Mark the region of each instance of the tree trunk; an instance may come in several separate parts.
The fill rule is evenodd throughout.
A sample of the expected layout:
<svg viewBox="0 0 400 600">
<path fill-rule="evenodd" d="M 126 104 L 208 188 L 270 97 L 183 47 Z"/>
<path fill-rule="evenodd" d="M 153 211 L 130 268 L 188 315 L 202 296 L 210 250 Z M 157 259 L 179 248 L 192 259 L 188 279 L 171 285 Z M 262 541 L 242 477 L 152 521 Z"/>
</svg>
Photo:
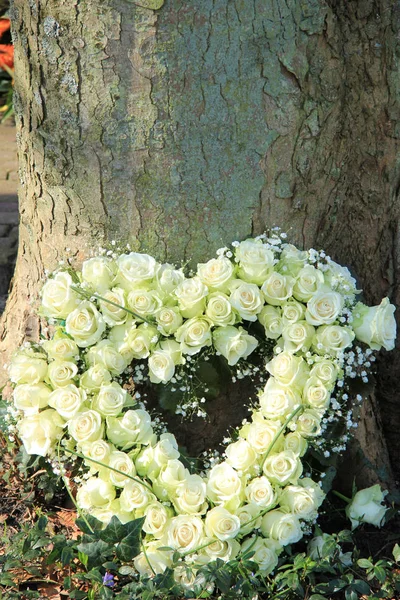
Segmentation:
<svg viewBox="0 0 400 600">
<path fill-rule="evenodd" d="M 33 312 L 43 274 L 68 256 L 78 263 L 103 241 L 117 239 L 169 261 L 207 260 L 219 246 L 262 232 L 267 226 L 278 225 L 288 232 L 292 241 L 305 247 L 324 247 L 336 261 L 349 266 L 363 284 L 366 302 L 373 304 L 389 293 L 395 302 L 399 295 L 398 195 L 400 178 L 397 154 L 400 130 L 398 73 L 400 6 L 390 0 L 165 0 L 14 0 L 13 12 L 16 65 L 15 101 L 21 174 L 20 199 L 21 216 L 19 253 L 12 291 L 2 323 L 1 350 L 5 359 L 22 339 L 39 336 L 38 321 Z M 380 360 L 377 393 L 383 408 L 383 422 L 393 465 L 399 470 L 400 446 L 392 441 L 400 426 L 400 405 L 395 403 L 400 367 L 399 355 L 394 353 Z M 362 445 L 374 468 L 391 468 L 374 432 Z M 377 431 L 376 419 L 366 417 L 366 431 Z"/>
</svg>

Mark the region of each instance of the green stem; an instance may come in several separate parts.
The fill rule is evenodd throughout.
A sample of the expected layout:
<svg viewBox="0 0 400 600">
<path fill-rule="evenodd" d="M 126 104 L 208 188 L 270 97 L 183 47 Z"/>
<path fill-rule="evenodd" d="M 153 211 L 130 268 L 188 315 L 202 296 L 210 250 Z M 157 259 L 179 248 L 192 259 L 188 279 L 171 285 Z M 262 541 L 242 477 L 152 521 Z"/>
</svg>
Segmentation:
<svg viewBox="0 0 400 600">
<path fill-rule="evenodd" d="M 335 490 L 332 490 L 332 493 L 343 500 L 347 503 L 351 503 L 352 501 L 352 499 Z"/>
<path fill-rule="evenodd" d="M 104 463 L 88 457 L 82 454 L 70 449 L 66 448 L 65 451 L 66 453 L 70 453 L 84 460 L 89 461 L 106 468 L 132 480 L 138 483 L 149 490 L 153 495 L 154 493 L 151 487 L 139 479 L 121 471 Z"/>
<path fill-rule="evenodd" d="M 72 289 L 85 298 L 89 299 L 93 297 L 102 301 L 110 304 L 132 315 L 136 318 L 149 324 L 151 324 L 151 321 L 142 316 L 141 316 L 127 308 L 116 303 L 104 297 L 99 295 L 96 293 L 92 293 L 88 291 L 82 289 L 76 286 L 71 286 Z"/>
<path fill-rule="evenodd" d="M 261 471 L 263 469 L 265 462 L 273 448 L 275 444 L 283 432 L 284 432 L 288 425 L 294 418 L 297 414 L 304 411 L 304 406 L 299 405 L 289 416 L 276 434 L 268 447 L 266 452 L 264 455 L 261 465 Z"/>
<path fill-rule="evenodd" d="M 91 533 L 95 533 L 93 529 L 78 505 L 70 489 L 69 484 L 69 480 L 65 476 L 63 472 L 64 468 L 60 460 L 60 439 L 57 445 L 57 456 L 60 469 L 61 476 L 68 494 L 75 507 L 77 512 L 84 521 Z"/>
<path fill-rule="evenodd" d="M 143 553 L 145 557 L 147 563 L 151 570 L 154 575 L 156 575 L 156 573 L 153 567 L 152 566 L 147 554 L 144 543 L 142 541 L 142 547 Z"/>
</svg>

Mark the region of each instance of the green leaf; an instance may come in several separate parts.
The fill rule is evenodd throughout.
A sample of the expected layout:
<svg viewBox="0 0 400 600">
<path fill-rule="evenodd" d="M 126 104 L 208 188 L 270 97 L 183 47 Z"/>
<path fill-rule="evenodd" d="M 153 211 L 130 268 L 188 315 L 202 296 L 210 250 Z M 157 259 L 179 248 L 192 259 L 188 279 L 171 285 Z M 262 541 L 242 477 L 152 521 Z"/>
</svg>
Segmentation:
<svg viewBox="0 0 400 600">
<path fill-rule="evenodd" d="M 185 393 L 176 388 L 176 385 L 168 384 L 166 385 L 161 385 L 157 387 L 158 395 L 158 401 L 161 408 L 165 410 L 174 414 L 177 407 L 183 400 Z M 175 387 L 176 391 L 172 391 L 172 387 Z"/>
<path fill-rule="evenodd" d="M 133 533 L 124 538 L 118 545 L 116 549 L 116 556 L 122 561 L 126 562 L 131 560 L 135 557 L 140 553 L 141 539 L 140 535 Z"/>
<path fill-rule="evenodd" d="M 345 599 L 348 600 L 358 600 L 358 595 L 354 589 L 351 588 L 353 587 L 348 587 L 345 591 Z"/>
<path fill-rule="evenodd" d="M 106 560 L 111 553 L 110 546 L 105 542 L 101 540 L 96 541 L 87 543 L 82 543 L 77 546 L 78 550 L 89 557 L 95 562 L 100 564 Z"/>
<path fill-rule="evenodd" d="M 374 574 L 380 583 L 384 583 L 386 579 L 386 572 L 384 568 L 379 566 L 375 566 L 374 569 Z"/>
<path fill-rule="evenodd" d="M 129 522 L 124 525 L 125 531 L 129 533 L 120 541 L 116 549 L 116 554 L 119 559 L 125 562 L 130 561 L 140 553 L 141 537 L 142 528 L 145 518 L 143 517 Z"/>
<path fill-rule="evenodd" d="M 84 518 L 80 517 L 76 519 L 76 524 L 80 529 L 84 533 L 90 535 L 94 535 L 94 532 L 102 530 L 104 526 L 104 524 L 93 516 L 89 514 Z"/>
<path fill-rule="evenodd" d="M 374 566 L 373 565 L 373 564 L 370 560 L 366 559 L 360 559 L 357 561 L 357 565 L 360 567 L 364 569 L 368 569 Z"/>
<path fill-rule="evenodd" d="M 129 575 L 133 575 L 136 571 L 134 568 L 128 565 L 123 565 L 125 566 L 120 567 L 118 571 L 119 574 L 129 576 Z"/>
<path fill-rule="evenodd" d="M 322 479 L 322 489 L 325 493 L 326 495 L 332 488 L 333 482 L 336 476 L 337 470 L 334 466 L 329 466 L 325 471 L 325 475 Z"/>
<path fill-rule="evenodd" d="M 227 569 L 222 568 L 217 571 L 215 580 L 217 585 L 223 594 L 225 594 L 229 591 L 231 584 L 231 577 Z"/>
<path fill-rule="evenodd" d="M 321 556 L 322 558 L 326 558 L 331 557 L 334 553 L 337 547 L 335 540 L 332 538 L 326 541 L 323 545 L 321 551 Z"/>
<path fill-rule="evenodd" d="M 400 546 L 396 543 L 394 547 L 392 552 L 394 558 L 397 563 L 400 562 Z"/>
<path fill-rule="evenodd" d="M 68 546 L 66 546 L 62 549 L 61 556 L 61 562 L 64 567 L 70 564 L 74 556 L 74 552 L 72 548 Z"/>
<path fill-rule="evenodd" d="M 353 584 L 354 589 L 361 594 L 365 595 L 369 595 L 371 591 L 370 586 L 365 581 L 360 579 L 356 579 Z"/>
<path fill-rule="evenodd" d="M 327 600 L 326 596 L 325 596 L 318 594 L 314 594 L 308 598 L 310 599 L 308 600 Z"/>
<path fill-rule="evenodd" d="M 114 544 L 120 542 L 126 535 L 127 531 L 125 525 L 123 525 L 119 519 L 114 515 L 110 521 L 106 528 L 99 532 L 98 537 L 102 540 L 110 544 Z"/>
</svg>

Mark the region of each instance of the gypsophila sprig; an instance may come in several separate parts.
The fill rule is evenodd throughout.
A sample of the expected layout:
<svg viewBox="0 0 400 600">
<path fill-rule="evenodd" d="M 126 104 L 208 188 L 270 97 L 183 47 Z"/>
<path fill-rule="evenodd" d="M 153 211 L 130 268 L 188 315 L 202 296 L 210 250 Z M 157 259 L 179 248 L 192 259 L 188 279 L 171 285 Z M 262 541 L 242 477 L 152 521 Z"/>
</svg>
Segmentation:
<svg viewBox="0 0 400 600">
<path fill-rule="evenodd" d="M 151 578 L 172 568 L 176 578 L 184 582 L 189 564 L 188 589 L 202 589 L 195 574 L 206 565 L 226 563 L 250 552 L 262 577 L 272 574 L 285 547 L 300 540 L 315 521 L 324 496 L 321 486 L 303 467 L 310 446 L 327 458 L 345 448 L 349 433 L 331 434 L 339 424 L 354 429 L 353 408 L 361 398 L 351 393 L 351 379 L 367 382 L 374 360 L 371 350 L 393 349 L 396 332 L 393 307 L 386 297 L 378 307 L 369 308 L 358 301 L 356 283 L 346 268 L 337 264 L 321 250 L 301 250 L 286 242 L 286 235 L 276 228 L 267 234 L 219 249 L 217 257 L 198 265 L 196 271 L 186 275 L 183 269 L 157 262 L 152 256 L 135 252 L 103 251 L 83 263 L 81 271 L 60 270 L 43 285 L 41 314 L 56 324 L 52 338 L 39 345 L 24 346 L 14 356 L 8 371 L 14 386 L 13 432 L 17 431 L 28 453 L 48 457 L 55 469 L 63 469 L 55 454 L 75 457 L 81 468 L 75 479 L 77 507 L 107 525 L 115 515 L 122 524 L 143 518 L 141 549 L 132 561 L 139 575 Z M 175 412 L 185 418 L 206 417 L 207 404 L 217 392 L 218 369 L 206 361 L 217 355 L 231 371 L 232 382 L 247 376 L 265 384 L 251 404 L 252 415 L 227 439 L 223 455 L 211 448 L 201 460 L 187 460 L 180 453 L 176 437 L 167 431 L 159 415 L 152 418 L 145 405 L 145 397 L 136 388 L 145 382 L 167 386 Z M 203 465 L 204 471 L 190 472 L 186 465 Z"/>
</svg>

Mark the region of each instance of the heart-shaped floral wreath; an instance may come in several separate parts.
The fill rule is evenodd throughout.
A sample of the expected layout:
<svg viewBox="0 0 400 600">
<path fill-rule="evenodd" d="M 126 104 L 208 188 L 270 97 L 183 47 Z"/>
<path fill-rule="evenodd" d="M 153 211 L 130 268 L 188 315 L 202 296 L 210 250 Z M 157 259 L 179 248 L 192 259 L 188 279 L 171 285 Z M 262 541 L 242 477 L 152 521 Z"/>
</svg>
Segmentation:
<svg viewBox="0 0 400 600">
<path fill-rule="evenodd" d="M 107 524 L 115 515 L 123 524 L 142 517 L 142 551 L 133 561 L 138 573 L 152 576 L 165 570 L 180 555 L 175 575 L 189 563 L 195 569 L 217 558 L 227 561 L 250 548 L 262 574 L 271 574 L 285 545 L 299 541 L 314 520 L 325 495 L 320 482 L 303 475 L 303 458 L 310 447 L 326 455 L 343 450 L 349 437 L 348 431 L 328 442 L 329 428 L 341 421 L 352 427 L 352 407 L 362 397 L 350 398 L 347 382 L 358 376 L 365 380 L 374 359 L 372 349 L 393 349 L 395 334 L 394 308 L 387 299 L 371 309 L 356 301 L 357 289 L 349 271 L 329 258 L 324 252 L 302 251 L 286 242 L 286 235 L 275 229 L 270 234 L 232 244 L 232 249 L 224 248 L 188 277 L 174 266 L 159 263 L 150 255 L 106 249 L 83 263 L 81 273 L 62 267 L 43 286 L 41 314 L 56 326 L 52 339 L 23 346 L 14 356 L 8 372 L 15 386 L 13 408 L 15 426 L 28 454 L 45 456 L 60 468 L 72 457 L 81 464 L 81 477 L 75 478 L 77 507 Z M 169 432 L 160 433 L 159 420 L 152 420 L 139 392 L 128 393 L 126 382 L 133 380 L 136 385 L 147 378 L 155 384 L 169 384 L 171 393 L 180 388 L 184 374 L 192 373 L 198 356 L 221 355 L 231 368 L 241 361 L 251 364 L 250 356 L 256 348 L 265 358 L 269 377 L 249 420 L 244 422 L 220 458 L 215 460 L 200 474 L 191 474 L 182 461 L 175 437 Z M 189 398 L 178 403 L 176 413 L 205 416 L 205 398 Z M 370 347 L 353 347 L 355 338 Z M 263 336 L 250 334 L 260 328 Z"/>
</svg>

